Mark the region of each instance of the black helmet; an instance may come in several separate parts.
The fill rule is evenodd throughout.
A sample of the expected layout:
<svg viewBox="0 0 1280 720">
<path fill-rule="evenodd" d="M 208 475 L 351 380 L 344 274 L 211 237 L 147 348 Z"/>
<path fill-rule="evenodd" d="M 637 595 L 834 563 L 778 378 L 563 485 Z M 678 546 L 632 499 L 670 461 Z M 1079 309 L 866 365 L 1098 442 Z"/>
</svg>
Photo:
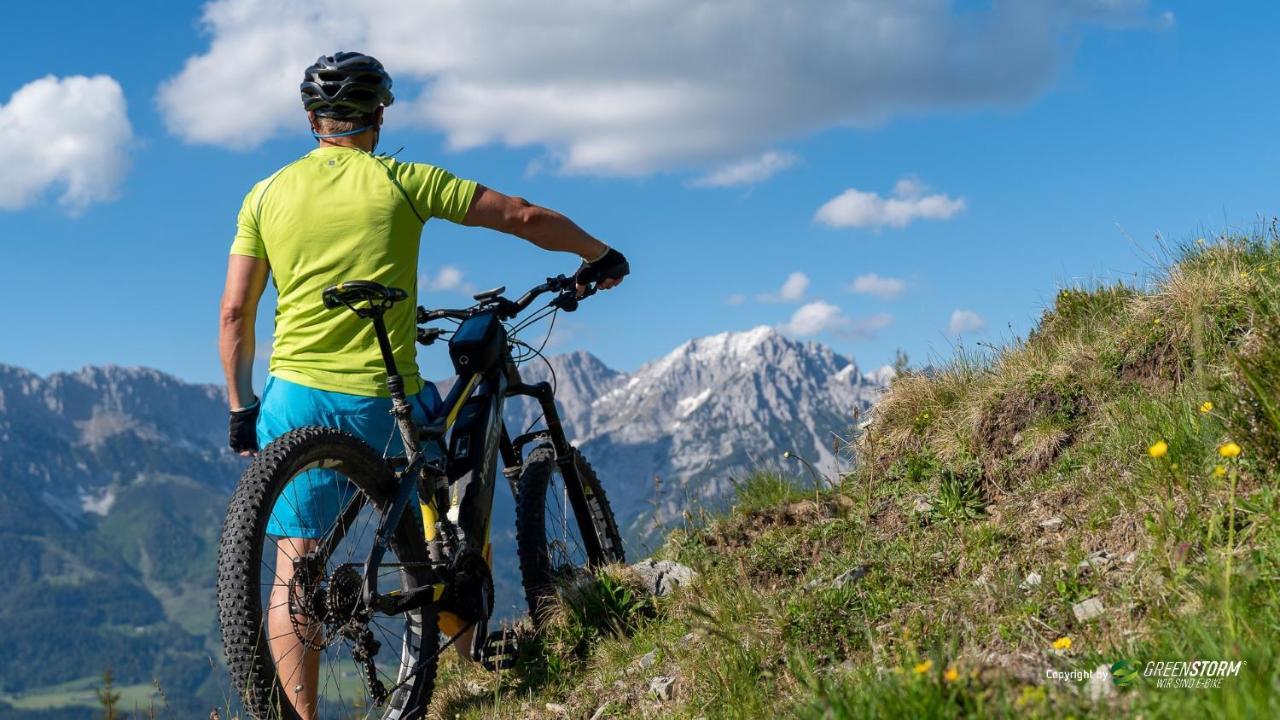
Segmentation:
<svg viewBox="0 0 1280 720">
<path fill-rule="evenodd" d="M 339 52 L 333 55 L 323 56 L 307 69 L 300 90 L 305 110 L 314 112 L 317 116 L 343 119 L 367 116 L 380 106 L 389 106 L 394 102 L 391 79 L 379 61 L 370 56 L 355 52 Z"/>
</svg>

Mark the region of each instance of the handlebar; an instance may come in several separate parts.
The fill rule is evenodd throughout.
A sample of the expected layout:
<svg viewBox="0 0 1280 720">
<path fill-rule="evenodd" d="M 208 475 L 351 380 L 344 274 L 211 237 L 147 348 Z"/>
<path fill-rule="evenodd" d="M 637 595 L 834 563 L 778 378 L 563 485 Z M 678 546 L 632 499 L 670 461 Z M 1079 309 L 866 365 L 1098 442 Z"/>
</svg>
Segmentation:
<svg viewBox="0 0 1280 720">
<path fill-rule="evenodd" d="M 560 292 L 559 296 L 552 301 L 552 305 L 567 312 L 575 311 L 580 300 L 596 293 L 595 286 L 588 286 L 580 298 L 576 294 L 576 284 L 573 277 L 559 275 L 551 278 L 527 291 L 515 301 L 499 296 L 483 300 L 476 306 L 466 309 L 442 309 L 428 310 L 419 306 L 416 319 L 419 324 L 441 319 L 466 320 L 476 313 L 494 307 L 502 320 L 511 319 L 526 309 L 540 296 L 548 292 Z"/>
</svg>

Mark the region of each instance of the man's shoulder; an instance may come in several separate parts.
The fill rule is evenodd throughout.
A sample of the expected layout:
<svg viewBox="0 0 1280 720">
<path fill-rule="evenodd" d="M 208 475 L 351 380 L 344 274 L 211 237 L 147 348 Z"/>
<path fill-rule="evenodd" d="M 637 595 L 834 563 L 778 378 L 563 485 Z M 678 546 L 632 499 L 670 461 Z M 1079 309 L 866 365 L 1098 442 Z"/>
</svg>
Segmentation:
<svg viewBox="0 0 1280 720">
<path fill-rule="evenodd" d="M 401 160 L 389 155 L 373 156 L 396 175 L 420 175 L 427 176 L 433 174 L 447 171 L 439 166 L 429 162 Z"/>
<path fill-rule="evenodd" d="M 255 199 L 260 201 L 268 189 L 279 180 L 287 175 L 287 171 L 295 168 L 306 156 L 304 156 L 285 164 L 270 174 L 254 183 L 249 190 L 246 196 L 246 200 Z"/>
</svg>

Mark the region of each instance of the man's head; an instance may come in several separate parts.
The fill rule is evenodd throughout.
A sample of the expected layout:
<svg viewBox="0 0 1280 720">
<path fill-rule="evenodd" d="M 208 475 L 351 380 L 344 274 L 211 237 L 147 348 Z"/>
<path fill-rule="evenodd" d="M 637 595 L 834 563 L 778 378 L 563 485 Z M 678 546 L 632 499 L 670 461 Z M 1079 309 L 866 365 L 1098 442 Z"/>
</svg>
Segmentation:
<svg viewBox="0 0 1280 720">
<path fill-rule="evenodd" d="M 300 87 L 303 104 L 311 122 L 313 133 L 320 139 L 357 136 L 372 130 L 376 143 L 376 136 L 382 121 L 383 108 L 393 103 L 392 80 L 381 64 L 374 57 L 354 52 L 341 52 L 321 57 L 307 69 Z"/>
</svg>

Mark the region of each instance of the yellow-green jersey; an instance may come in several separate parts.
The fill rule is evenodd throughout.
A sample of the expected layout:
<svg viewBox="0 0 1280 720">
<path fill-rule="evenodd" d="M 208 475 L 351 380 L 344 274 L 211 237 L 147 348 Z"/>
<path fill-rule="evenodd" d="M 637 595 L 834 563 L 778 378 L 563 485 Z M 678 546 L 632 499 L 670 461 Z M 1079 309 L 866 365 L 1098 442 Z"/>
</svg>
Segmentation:
<svg viewBox="0 0 1280 720">
<path fill-rule="evenodd" d="M 385 318 L 397 366 L 411 395 L 422 388 L 416 361 L 416 296 L 420 237 L 424 223 L 433 216 L 460 223 L 470 206 L 477 185 L 431 165 L 401 162 L 349 147 L 327 146 L 312 151 L 255 185 L 244 200 L 230 253 L 267 259 L 278 295 L 274 339 L 269 368 L 271 374 L 311 388 L 367 396 L 387 396 L 386 374 L 371 323 L 349 312 L 329 310 L 322 304 L 322 289 L 344 280 L 366 279 L 407 291 L 412 302 L 397 303 Z"/>
</svg>

